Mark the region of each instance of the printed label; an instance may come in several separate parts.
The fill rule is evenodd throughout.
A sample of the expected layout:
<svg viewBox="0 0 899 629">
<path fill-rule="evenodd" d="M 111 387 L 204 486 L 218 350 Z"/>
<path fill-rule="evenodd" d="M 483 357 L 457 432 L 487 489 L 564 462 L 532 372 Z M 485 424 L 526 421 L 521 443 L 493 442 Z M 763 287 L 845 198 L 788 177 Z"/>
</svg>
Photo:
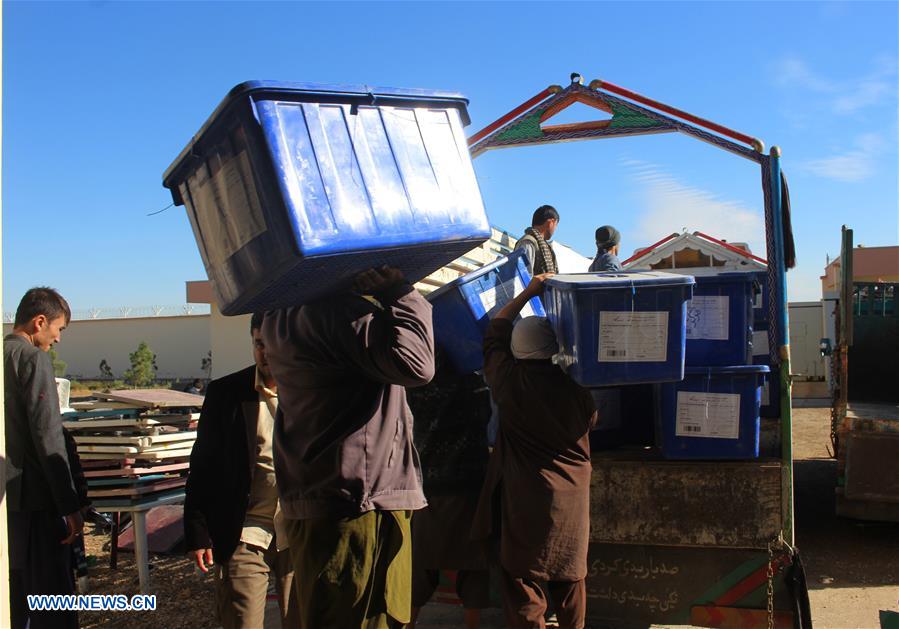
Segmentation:
<svg viewBox="0 0 899 629">
<path fill-rule="evenodd" d="M 764 330 L 754 331 L 752 339 L 753 353 L 754 356 L 763 355 L 768 355 L 769 353 L 768 331 Z"/>
<path fill-rule="evenodd" d="M 524 286 L 520 278 L 516 276 L 512 280 L 508 280 L 497 285 L 479 294 L 479 298 L 482 305 L 489 318 L 493 318 L 501 308 L 511 301 L 516 296 L 523 292 Z M 536 316 L 529 300 L 522 309 L 519 316 L 523 318 L 527 317 Z"/>
<path fill-rule="evenodd" d="M 600 311 L 598 362 L 664 362 L 667 358 L 668 312 L 636 312 Z"/>
<path fill-rule="evenodd" d="M 725 296 L 697 296 L 687 302 L 686 338 L 692 340 L 729 340 L 729 298 Z"/>
<path fill-rule="evenodd" d="M 705 393 L 681 391 L 677 395 L 676 418 L 676 436 L 733 439 L 739 438 L 739 426 L 740 394 Z"/>
<path fill-rule="evenodd" d="M 206 168 L 199 168 L 190 181 L 190 188 L 196 207 L 194 208 L 206 246 L 209 264 L 217 265 L 227 259 L 256 237 L 266 231 L 265 219 L 258 201 L 247 151 L 242 151 L 237 155 L 223 160 L 214 174 L 208 177 Z"/>
</svg>

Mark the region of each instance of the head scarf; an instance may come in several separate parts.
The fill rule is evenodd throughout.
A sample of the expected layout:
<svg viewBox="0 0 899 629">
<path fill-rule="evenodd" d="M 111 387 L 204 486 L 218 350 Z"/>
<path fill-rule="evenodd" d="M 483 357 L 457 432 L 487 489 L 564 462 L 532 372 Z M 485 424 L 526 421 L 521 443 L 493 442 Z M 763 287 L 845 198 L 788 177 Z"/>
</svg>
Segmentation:
<svg viewBox="0 0 899 629">
<path fill-rule="evenodd" d="M 606 225 L 597 229 L 595 234 L 596 244 L 599 250 L 607 250 L 619 244 L 620 242 L 620 233 L 614 226 Z"/>
<path fill-rule="evenodd" d="M 516 323 L 512 333 L 511 342 L 511 350 L 515 358 L 522 360 L 551 359 L 558 351 L 558 344 L 553 330 L 547 318 L 534 316 L 522 319 Z"/>
</svg>

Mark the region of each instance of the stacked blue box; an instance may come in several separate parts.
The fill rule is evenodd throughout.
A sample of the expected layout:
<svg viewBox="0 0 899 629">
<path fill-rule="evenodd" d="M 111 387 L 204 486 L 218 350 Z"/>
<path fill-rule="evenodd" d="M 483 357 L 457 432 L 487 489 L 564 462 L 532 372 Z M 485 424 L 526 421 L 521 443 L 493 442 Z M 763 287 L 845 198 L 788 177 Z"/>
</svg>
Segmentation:
<svg viewBox="0 0 899 629">
<path fill-rule="evenodd" d="M 753 299 L 757 291 L 757 280 L 753 273 L 724 273 L 710 276 L 696 276 L 693 297 L 687 304 L 686 335 L 686 366 L 718 366 L 750 364 L 752 355 L 753 327 Z"/>
<path fill-rule="evenodd" d="M 544 300 L 549 318 L 556 333 L 560 349 L 555 361 L 579 384 L 588 387 L 673 381 L 682 380 L 684 371 L 686 303 L 693 295 L 694 277 L 660 272 L 622 272 L 592 274 L 556 275 L 548 280 Z"/>
<path fill-rule="evenodd" d="M 236 86 L 163 175 L 176 205 L 184 204 L 221 311 L 229 315 L 305 303 L 347 286 L 358 271 L 385 264 L 400 268 L 410 281 L 417 281 L 488 239 L 490 231 L 463 131 L 468 121 L 467 100 L 459 94 L 423 90 L 255 81 Z"/>
<path fill-rule="evenodd" d="M 760 409 L 762 382 L 769 370 L 767 366 L 742 365 L 722 367 L 688 367 L 683 382 L 660 385 L 662 454 L 670 459 L 742 459 L 757 458 L 759 454 Z"/>
<path fill-rule="evenodd" d="M 523 252 L 516 251 L 451 282 L 431 293 L 427 297 L 433 307 L 433 315 L 435 339 L 445 350 L 456 368 L 462 373 L 470 373 L 483 368 L 483 337 L 491 318 L 526 287 L 531 279 Z M 538 298 L 532 298 L 522 311 L 521 316 L 546 316 L 543 306 Z"/>
</svg>

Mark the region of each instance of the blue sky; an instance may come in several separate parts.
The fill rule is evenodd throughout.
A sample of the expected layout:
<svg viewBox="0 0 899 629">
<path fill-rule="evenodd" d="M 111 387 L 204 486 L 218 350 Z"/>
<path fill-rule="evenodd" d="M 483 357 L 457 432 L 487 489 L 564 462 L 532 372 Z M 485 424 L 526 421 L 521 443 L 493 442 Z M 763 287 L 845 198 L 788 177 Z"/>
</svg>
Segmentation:
<svg viewBox="0 0 899 629">
<path fill-rule="evenodd" d="M 3 2 L 3 308 L 11 311 L 26 288 L 40 283 L 58 287 L 76 309 L 184 303 L 184 281 L 206 276 L 183 207 L 146 217 L 171 201 L 160 180 L 163 172 L 233 84 L 253 79 L 354 83 L 456 90 L 470 97 L 471 133 L 551 84 L 565 84 L 571 71 L 607 80 L 781 146 L 791 187 L 799 266 L 790 273 L 790 300 L 818 299 L 825 256 L 838 254 L 840 225 L 854 227 L 856 242 L 870 246 L 899 244 L 897 208 L 897 4 L 893 2 L 703 3 L 229 3 L 101 2 L 39 3 Z M 735 241 L 747 241 L 763 256 L 761 175 L 754 164 L 689 138 L 672 134 L 487 152 L 474 162 L 491 222 L 518 233 L 536 206 L 551 202 L 563 215 L 557 239 L 591 256 L 593 228 L 606 222 L 620 227 L 626 253 L 685 227 Z"/>
</svg>

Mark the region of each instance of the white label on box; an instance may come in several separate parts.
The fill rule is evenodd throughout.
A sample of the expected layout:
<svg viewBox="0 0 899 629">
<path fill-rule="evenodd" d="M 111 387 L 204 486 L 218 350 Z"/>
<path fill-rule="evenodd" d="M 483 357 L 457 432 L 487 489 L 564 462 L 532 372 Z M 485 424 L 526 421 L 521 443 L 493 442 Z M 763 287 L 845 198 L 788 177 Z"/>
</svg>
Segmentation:
<svg viewBox="0 0 899 629">
<path fill-rule="evenodd" d="M 740 394 L 709 393 L 681 391 L 677 395 L 676 418 L 676 436 L 733 439 L 739 438 Z"/>
<path fill-rule="evenodd" d="M 763 355 L 768 355 L 769 351 L 768 330 L 758 330 L 753 332 L 752 343 L 754 356 Z"/>
<path fill-rule="evenodd" d="M 668 311 L 654 312 L 600 311 L 598 362 L 663 362 L 667 360 Z"/>
<path fill-rule="evenodd" d="M 206 247 L 208 262 L 215 265 L 222 263 L 256 237 L 266 231 L 266 223 L 258 200 L 249 159 L 245 150 L 236 155 L 223 160 L 214 175 L 208 177 L 206 168 L 199 168 L 190 181 L 190 190 L 196 205 L 194 209 Z"/>
<path fill-rule="evenodd" d="M 726 341 L 729 337 L 729 298 L 725 296 L 696 296 L 687 302 L 686 338 L 693 340 L 717 340 Z"/>
<path fill-rule="evenodd" d="M 501 308 L 524 290 L 524 286 L 520 278 L 517 276 L 512 279 L 497 285 L 479 294 L 479 298 L 484 309 L 488 316 L 492 319 Z M 529 300 L 522 309 L 519 315 L 523 318 L 535 315 Z"/>
<path fill-rule="evenodd" d="M 770 405 L 770 393 L 769 382 L 767 378 L 762 386 L 761 393 L 761 405 L 766 406 Z"/>
</svg>

